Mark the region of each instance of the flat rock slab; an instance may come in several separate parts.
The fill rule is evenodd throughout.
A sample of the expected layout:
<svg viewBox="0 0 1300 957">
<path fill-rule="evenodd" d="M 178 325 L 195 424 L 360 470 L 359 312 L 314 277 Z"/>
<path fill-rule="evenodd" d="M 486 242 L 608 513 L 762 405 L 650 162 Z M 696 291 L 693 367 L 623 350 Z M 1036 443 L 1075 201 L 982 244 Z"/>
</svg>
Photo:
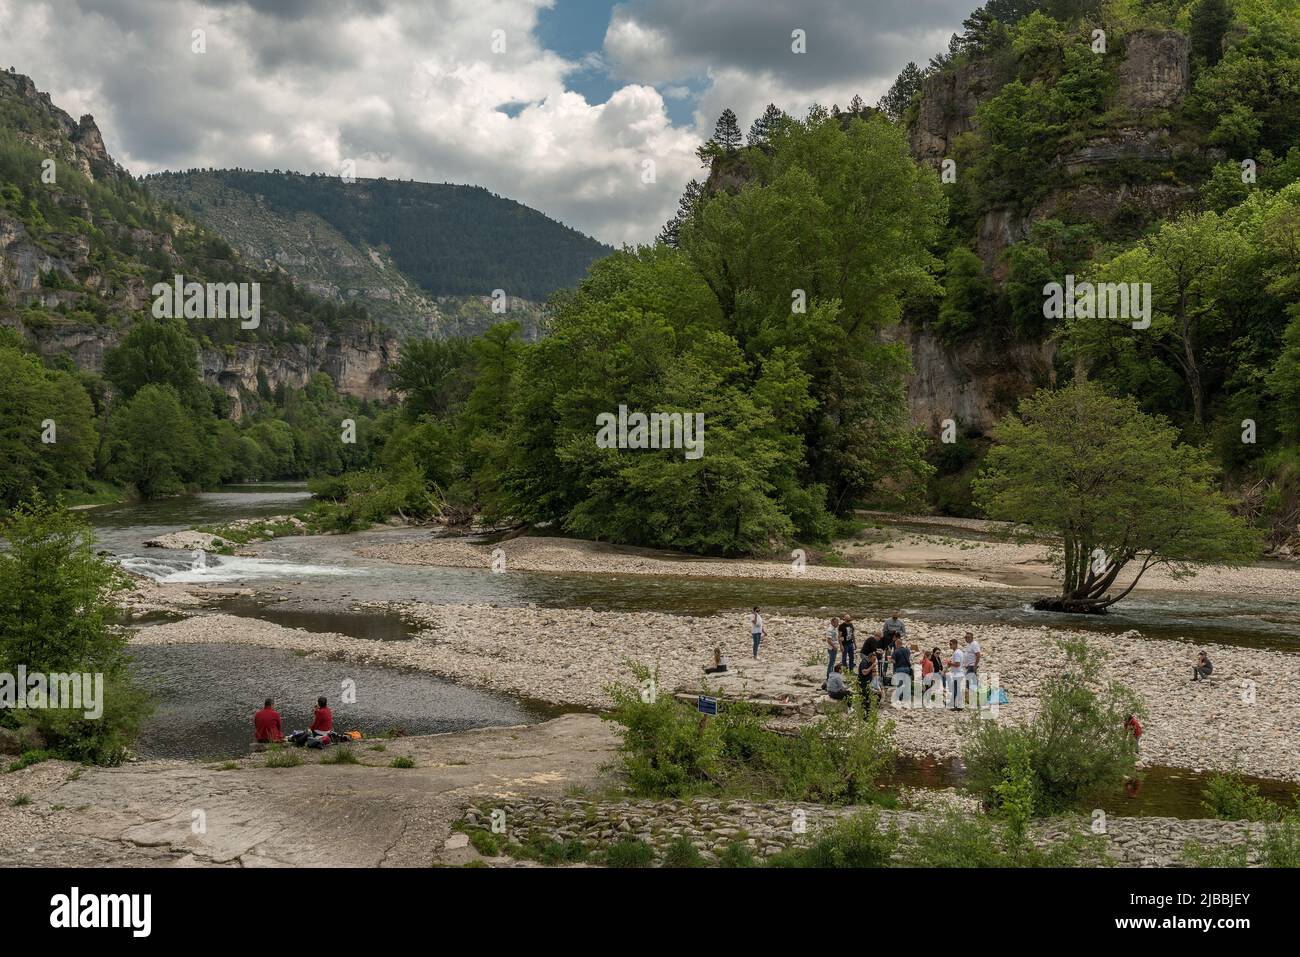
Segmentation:
<svg viewBox="0 0 1300 957">
<path fill-rule="evenodd" d="M 350 746 L 363 765 L 321 765 L 313 753 L 298 767 L 267 768 L 263 754 L 242 759 L 234 770 L 180 761 L 141 762 L 117 768 L 81 768 L 66 762 L 47 762 L 4 776 L 7 789 L 30 796 L 31 804 L 0 810 L 0 866 L 429 866 L 442 858 L 453 824 L 467 803 L 491 798 L 559 797 L 569 789 L 608 786 L 601 768 L 613 759 L 618 737 L 608 723 L 593 715 L 569 715 L 537 725 L 365 742 Z M 415 761 L 414 769 L 390 768 L 389 763 L 399 755 Z"/>
</svg>

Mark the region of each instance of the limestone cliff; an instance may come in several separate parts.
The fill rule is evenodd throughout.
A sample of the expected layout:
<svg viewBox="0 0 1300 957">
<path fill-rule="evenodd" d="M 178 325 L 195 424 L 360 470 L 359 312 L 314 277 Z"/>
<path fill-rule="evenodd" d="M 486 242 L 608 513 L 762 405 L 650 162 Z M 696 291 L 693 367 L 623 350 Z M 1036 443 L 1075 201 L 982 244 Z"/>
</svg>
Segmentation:
<svg viewBox="0 0 1300 957">
<path fill-rule="evenodd" d="M 1054 158 L 1053 187 L 1028 209 L 1002 205 L 979 212 L 972 242 L 989 275 L 1000 283 L 1005 277 L 1007 247 L 1027 238 L 1033 223 L 1051 218 L 1110 226 L 1135 215 L 1148 222 L 1175 214 L 1195 200 L 1196 188 L 1171 176 L 1157 178 L 1140 171 L 1148 169 L 1168 170 L 1184 160 L 1222 157 L 1184 140 L 1162 122 L 1182 104 L 1190 89 L 1189 40 L 1179 31 L 1151 29 L 1132 32 L 1117 43 L 1113 103 L 1116 122 Z M 1052 373 L 1055 346 L 1051 341 L 1008 343 L 978 339 L 953 346 L 942 344 L 928 329 L 910 329 L 902 333 L 911 343 L 915 372 L 909 382 L 909 403 L 914 423 L 933 430 L 945 418 L 956 418 L 966 427 L 981 433 L 1014 407 L 1018 399 L 1047 383 Z M 916 159 L 936 166 L 952 155 L 959 135 L 978 133 L 977 108 L 1001 88 L 992 61 L 977 59 L 933 74 L 924 79 L 908 122 L 909 145 Z"/>
</svg>

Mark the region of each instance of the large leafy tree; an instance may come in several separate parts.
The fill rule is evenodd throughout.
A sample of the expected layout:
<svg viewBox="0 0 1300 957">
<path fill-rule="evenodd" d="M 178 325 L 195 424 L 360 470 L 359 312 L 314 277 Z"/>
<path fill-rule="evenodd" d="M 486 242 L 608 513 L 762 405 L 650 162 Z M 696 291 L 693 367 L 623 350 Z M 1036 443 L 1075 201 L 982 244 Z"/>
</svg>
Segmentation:
<svg viewBox="0 0 1300 957">
<path fill-rule="evenodd" d="M 813 405 L 799 428 L 808 459 L 808 478 L 826 488 L 830 507 L 842 512 L 869 495 L 911 488 L 926 469 L 907 423 L 904 384 L 909 367 L 905 347 L 880 345 L 898 319 L 905 297 L 932 295 L 938 291 L 933 274 L 938 265 L 929 251 L 945 212 L 937 177 L 912 162 L 901 129 L 881 115 L 842 121 L 815 109 L 805 121 L 785 124 L 770 155 L 751 150 L 747 155 L 756 177 L 735 195 L 717 193 L 702 203 L 695 219 L 681 228 L 681 247 L 718 302 L 723 326 L 752 361 L 784 348 L 809 377 Z"/>
<path fill-rule="evenodd" d="M 1149 569 L 1164 566 L 1178 578 L 1195 574 L 1198 565 L 1240 565 L 1256 559 L 1260 549 L 1254 533 L 1229 510 L 1229 501 L 1216 487 L 1216 472 L 1201 448 L 1179 443 L 1177 432 L 1163 419 L 1142 413 L 1134 399 L 1110 397 L 1096 382 L 1081 379 L 1058 391 L 1043 390 L 1021 404 L 1018 415 L 1010 415 L 993 429 L 993 446 L 974 485 L 975 499 L 989 517 L 1020 523 L 1061 542 L 1055 554 L 1063 585 L 1059 596 L 1037 602 L 1036 607 L 1073 612 L 1100 612 L 1126 597 Z"/>
<path fill-rule="evenodd" d="M 123 398 L 129 399 L 147 385 L 169 385 L 183 403 L 196 410 L 211 411 L 211 399 L 202 382 L 199 365 L 198 344 L 180 320 L 160 320 L 146 319 L 134 325 L 120 345 L 106 353 L 104 361 L 104 375 L 116 388 Z"/>
<path fill-rule="evenodd" d="M 0 339 L 0 507 L 11 508 L 34 491 L 51 498 L 62 489 L 84 485 L 93 462 L 98 441 L 91 400 L 75 376 L 66 372 L 44 368 L 39 359 Z"/>
<path fill-rule="evenodd" d="M 186 486 L 197 481 L 204 469 L 202 447 L 195 422 L 171 385 L 144 385 L 130 400 L 114 410 L 110 419 L 105 450 L 107 456 L 106 473 L 112 480 L 135 487 L 142 497 L 151 498 L 183 491 Z"/>
</svg>

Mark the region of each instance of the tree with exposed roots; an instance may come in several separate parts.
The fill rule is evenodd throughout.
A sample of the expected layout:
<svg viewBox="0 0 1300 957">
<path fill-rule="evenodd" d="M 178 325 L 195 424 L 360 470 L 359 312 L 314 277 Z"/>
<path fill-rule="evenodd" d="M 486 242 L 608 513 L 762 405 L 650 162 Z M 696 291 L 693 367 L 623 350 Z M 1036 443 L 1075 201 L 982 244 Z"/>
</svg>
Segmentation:
<svg viewBox="0 0 1300 957">
<path fill-rule="evenodd" d="M 1059 391 L 1041 390 L 993 429 L 994 443 L 974 484 L 975 500 L 991 518 L 1021 523 L 1033 533 L 1054 540 L 1053 556 L 1062 581 L 1061 594 L 1034 602 L 1037 609 L 1081 613 L 1101 613 L 1128 595 L 1148 570 L 1163 565 L 1178 579 L 1194 575 L 1201 566 L 1239 566 L 1254 560 L 1261 553 L 1257 537 L 1244 521 L 1231 513 L 1227 497 L 1218 488 L 1216 471 L 1201 448 L 1179 443 L 1177 431 L 1162 418 L 1145 415 L 1131 397 L 1113 398 L 1093 381 L 1080 380 Z"/>
</svg>

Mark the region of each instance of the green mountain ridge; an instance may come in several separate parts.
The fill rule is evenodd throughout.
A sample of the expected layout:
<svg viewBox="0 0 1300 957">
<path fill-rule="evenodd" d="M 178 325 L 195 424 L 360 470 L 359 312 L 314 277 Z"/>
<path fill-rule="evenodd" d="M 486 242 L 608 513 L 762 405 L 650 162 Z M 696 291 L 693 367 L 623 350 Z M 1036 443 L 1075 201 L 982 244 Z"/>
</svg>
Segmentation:
<svg viewBox="0 0 1300 957">
<path fill-rule="evenodd" d="M 363 302 L 371 314 L 407 335 L 477 335 L 499 317 L 488 308 L 495 289 L 508 295 L 510 318 L 521 323 L 526 339 L 538 336 L 543 310 L 536 304 L 558 289 L 575 285 L 593 261 L 612 250 L 528 207 L 478 187 L 377 179 L 346 181 L 336 176 L 224 169 L 160 173 L 144 178 L 148 188 L 226 239 L 251 261 L 283 270 L 314 293 L 337 302 Z"/>
</svg>

